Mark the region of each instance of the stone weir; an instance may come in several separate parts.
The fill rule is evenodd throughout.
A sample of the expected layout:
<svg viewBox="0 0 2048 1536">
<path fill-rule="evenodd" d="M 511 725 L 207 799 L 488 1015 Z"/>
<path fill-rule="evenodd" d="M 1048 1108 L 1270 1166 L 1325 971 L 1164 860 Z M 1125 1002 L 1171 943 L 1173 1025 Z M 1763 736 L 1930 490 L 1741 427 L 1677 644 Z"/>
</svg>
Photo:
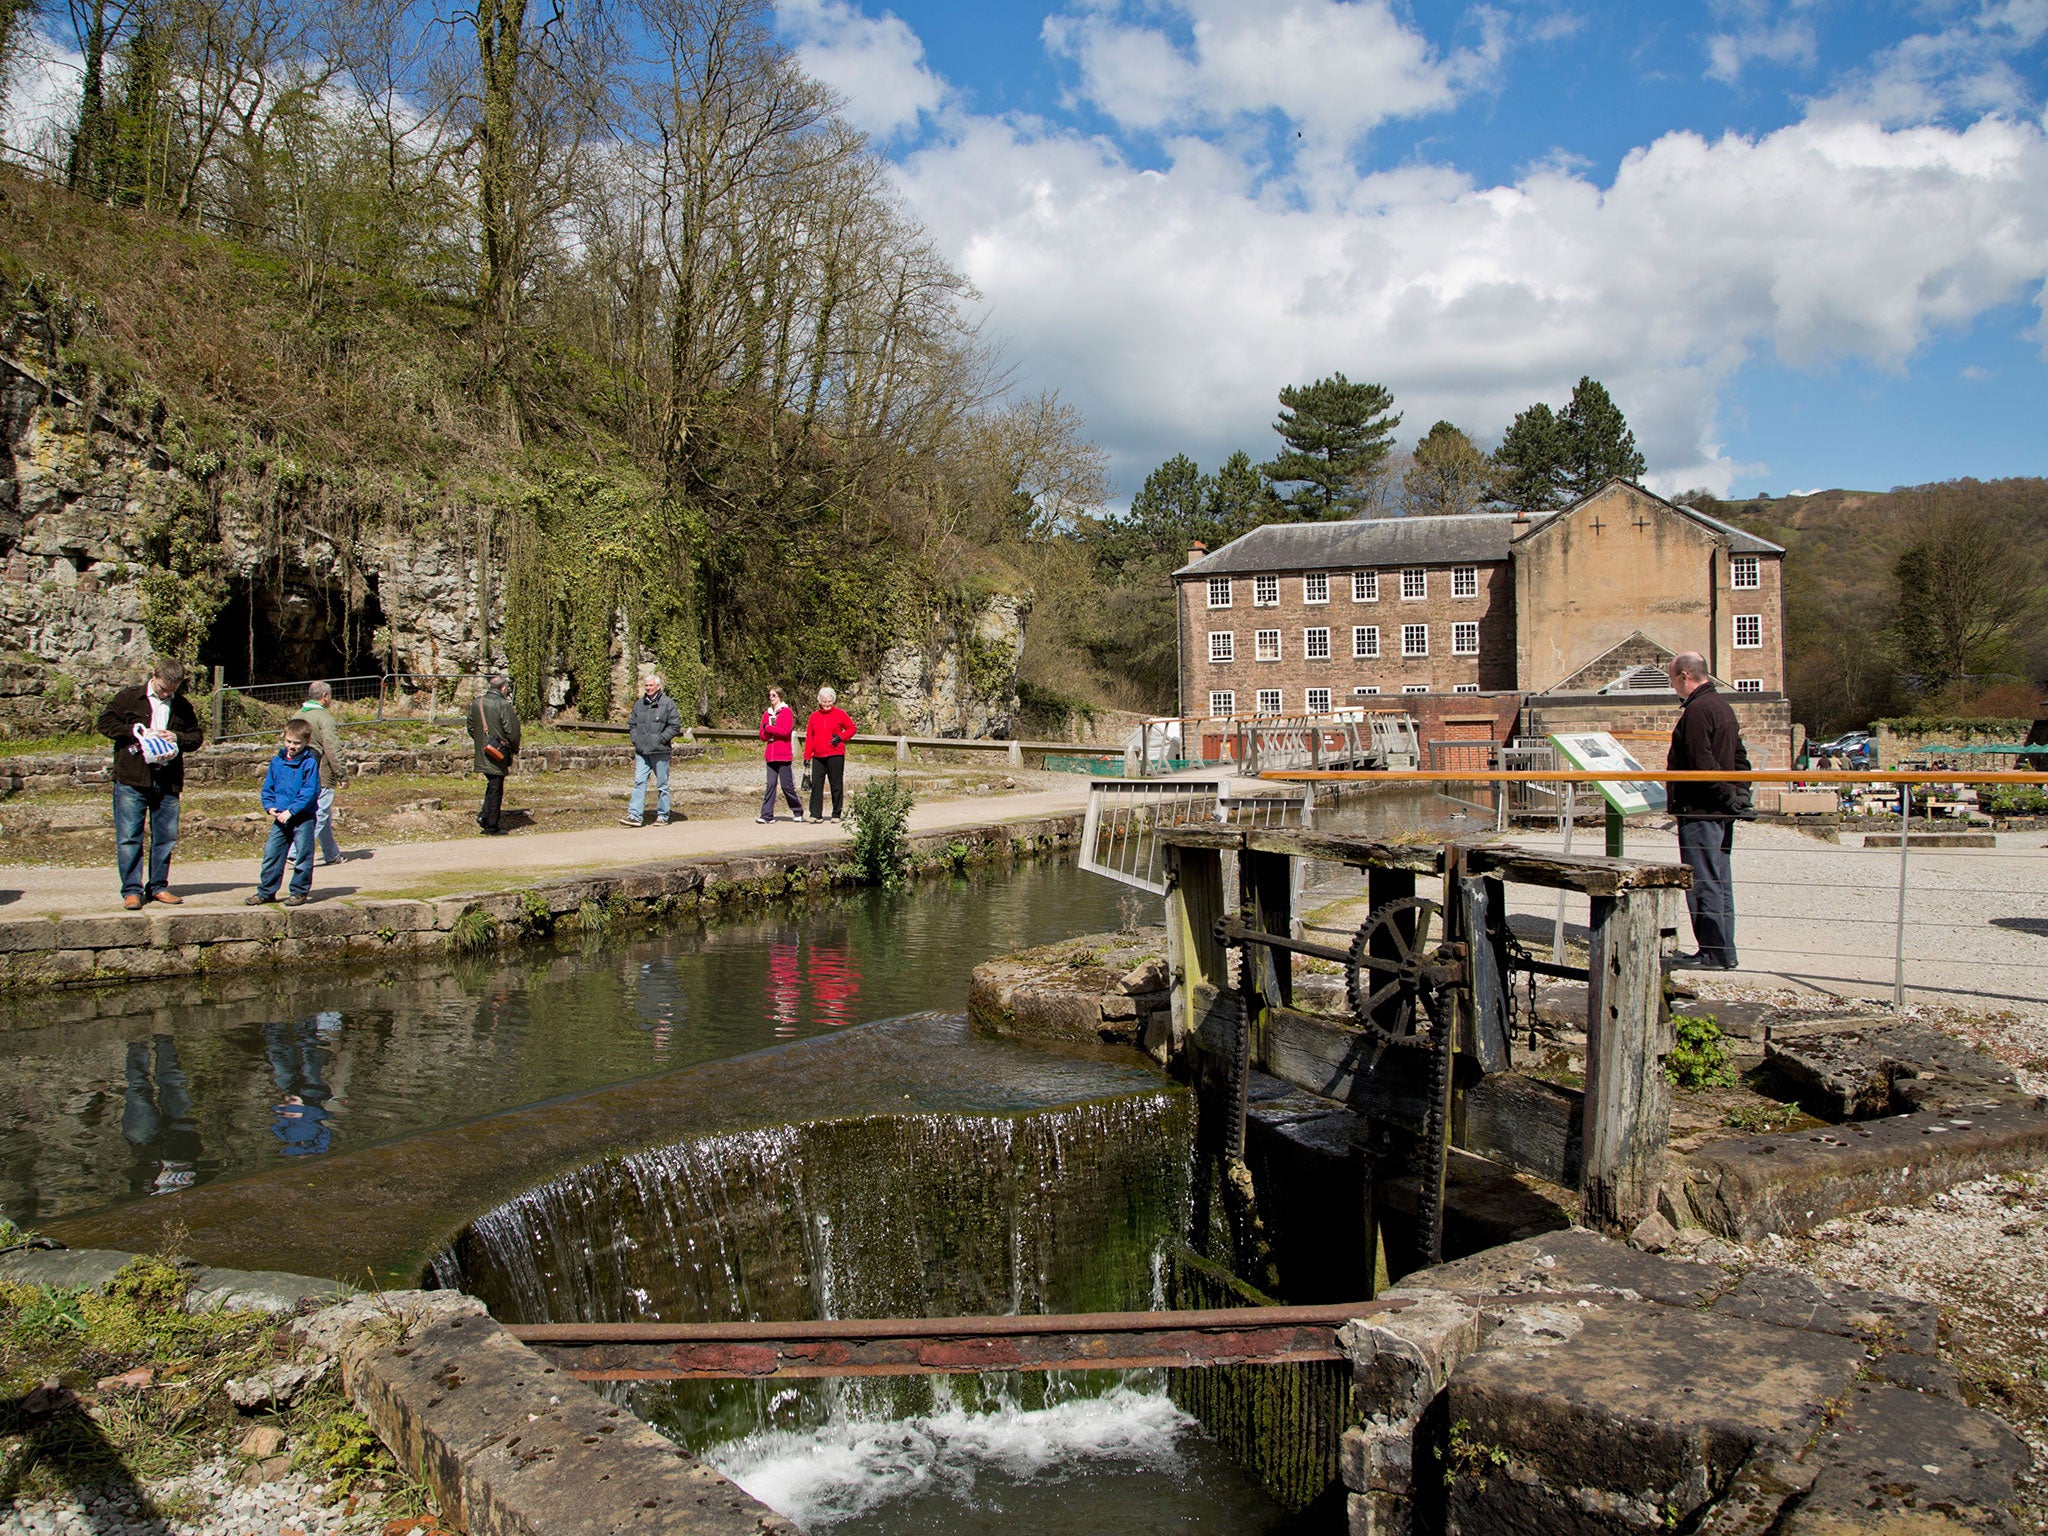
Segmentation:
<svg viewBox="0 0 2048 1536">
<path fill-rule="evenodd" d="M 1079 1059 L 974 1036 L 960 1015 L 919 1014 L 603 1089 L 316 1161 L 212 1184 L 48 1227 L 50 1235 L 75 1248 L 156 1250 L 174 1233 L 179 1250 L 200 1263 L 291 1271 L 389 1287 L 416 1284 L 438 1261 L 444 1283 L 457 1277 L 518 1316 L 647 1317 L 635 1308 L 702 1302 L 710 1318 L 737 1314 L 716 1309 L 849 1284 L 845 1243 L 865 1243 L 863 1222 L 888 1222 L 930 1276 L 952 1267 L 947 1244 L 985 1218 L 1006 1232 L 1010 1205 L 1026 1196 L 1048 1202 L 1044 1254 L 1013 1256 L 1013 1267 L 961 1285 L 1033 1295 L 1063 1241 L 1055 1174 L 1067 1159 L 1095 1158 L 1093 1131 L 1134 1115 L 1159 1122 L 1137 1144 L 1145 1186 L 1163 1200 L 1157 1158 L 1185 1159 L 1184 1092 L 1148 1067 Z M 659 1274 L 667 1247 L 633 1234 L 678 1231 L 709 1209 L 727 1221 L 727 1255 L 698 1276 Z M 1019 1166 L 994 1170 L 924 1155 L 953 1136 L 1011 1141 L 1024 1155 Z M 960 1207 L 922 1214 L 907 1199 L 921 1180 Z M 749 1223 L 766 1224 L 743 1266 L 729 1238 Z M 801 1148 L 798 1165 L 768 1169 L 777 1147 Z M 1109 1205 L 1080 1225 L 1136 1218 Z M 1060 1280 L 1079 1299 L 1095 1296 L 1089 1280 Z M 835 1212 L 842 1201 L 864 1202 L 848 1227 Z M 1015 1118 L 1055 1110 L 1062 1113 L 1031 1125 Z M 611 1193 L 586 1209 L 586 1196 L 601 1185 Z"/>
<path fill-rule="evenodd" d="M 594 904 L 607 926 L 796 894 L 833 883 L 849 852 L 844 844 L 825 844 L 773 852 L 636 865 L 538 880 L 529 888 L 422 899 L 340 898 L 303 906 L 115 912 L 103 916 L 0 919 L 0 992 L 197 976 L 240 967 L 282 967 L 340 958 L 444 953 L 457 947 L 457 925 L 481 932 L 484 944 L 574 930 Z M 1070 847 L 1078 835 L 1082 816 L 1075 814 L 953 828 L 908 839 L 913 861 L 951 870 L 950 850 L 957 845 L 968 861 L 1039 854 Z"/>
</svg>

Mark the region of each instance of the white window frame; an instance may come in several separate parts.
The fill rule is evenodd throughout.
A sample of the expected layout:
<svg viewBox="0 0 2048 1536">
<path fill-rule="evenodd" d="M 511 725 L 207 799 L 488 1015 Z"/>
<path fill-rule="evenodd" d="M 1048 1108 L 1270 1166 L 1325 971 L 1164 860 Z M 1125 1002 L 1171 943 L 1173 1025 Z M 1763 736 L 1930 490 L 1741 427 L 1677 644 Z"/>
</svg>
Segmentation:
<svg viewBox="0 0 2048 1536">
<path fill-rule="evenodd" d="M 1207 578 L 1207 608 L 1212 609 L 1226 609 L 1233 606 L 1233 583 L 1230 577 L 1212 577 Z"/>
<path fill-rule="evenodd" d="M 1402 647 L 1401 654 L 1405 658 L 1427 657 L 1429 653 L 1429 626 L 1425 624 L 1403 624 L 1402 629 Z M 1419 644 L 1413 643 L 1419 639 Z"/>
<path fill-rule="evenodd" d="M 1401 693 L 1406 694 L 1426 694 L 1431 691 L 1430 685 L 1423 683 L 1409 683 L 1402 686 Z"/>
<path fill-rule="evenodd" d="M 1401 596 L 1403 601 L 1421 601 L 1427 599 L 1428 579 L 1428 568 L 1404 568 L 1401 573 Z"/>
<path fill-rule="evenodd" d="M 1476 598 L 1479 594 L 1477 566 L 1459 566 L 1452 569 L 1452 598 Z"/>
<path fill-rule="evenodd" d="M 1258 689 L 1256 697 L 1257 701 L 1256 712 L 1262 716 L 1277 716 L 1283 712 L 1283 692 L 1279 689 Z"/>
<path fill-rule="evenodd" d="M 1737 693 L 1761 693 L 1763 689 L 1762 679 L 1756 678 L 1739 678 L 1734 680 L 1734 688 Z"/>
<path fill-rule="evenodd" d="M 1735 590 L 1759 590 L 1761 586 L 1760 573 L 1760 557 L 1753 555 L 1733 555 L 1730 562 L 1731 588 Z"/>
<path fill-rule="evenodd" d="M 1378 685 L 1360 685 L 1353 688 L 1353 696 L 1377 696 L 1380 692 Z"/>
<path fill-rule="evenodd" d="M 1741 614 L 1733 616 L 1733 647 L 1739 649 L 1760 649 L 1763 643 L 1762 634 L 1762 616 L 1755 614 Z M 1746 631 L 1751 638 L 1743 638 Z"/>
<path fill-rule="evenodd" d="M 1480 654 L 1479 624 L 1475 621 L 1462 621 L 1453 623 L 1453 655 L 1475 657 Z"/>
<path fill-rule="evenodd" d="M 1212 631 L 1208 633 L 1208 652 L 1210 664 L 1215 665 L 1229 664 L 1234 662 L 1234 632 L 1228 631 L 1220 632 Z"/>
<path fill-rule="evenodd" d="M 1263 663 L 1268 662 L 1277 662 L 1283 659 L 1283 631 L 1276 629 L 1260 629 L 1255 632 L 1255 661 Z"/>
<path fill-rule="evenodd" d="M 1377 571 L 1359 571 L 1352 574 L 1352 599 L 1355 603 L 1379 601 L 1379 584 Z"/>
<path fill-rule="evenodd" d="M 1326 715 L 1331 713 L 1332 706 L 1331 689 L 1325 688 L 1308 688 L 1305 693 L 1305 712 L 1311 715 Z"/>
<path fill-rule="evenodd" d="M 1320 605 L 1327 604 L 1329 600 L 1329 583 L 1328 574 L 1324 572 L 1306 573 L 1302 579 L 1304 605 Z"/>
<path fill-rule="evenodd" d="M 1272 575 L 1254 576 L 1253 606 L 1257 608 L 1264 607 L 1277 607 L 1279 603 L 1279 577 Z"/>
<path fill-rule="evenodd" d="M 1304 642 L 1304 659 L 1310 661 L 1331 660 L 1331 629 L 1326 626 L 1305 627 L 1303 632 Z"/>
<path fill-rule="evenodd" d="M 1454 685 L 1453 692 L 1457 694 L 1476 694 L 1481 691 L 1479 683 L 1461 683 Z"/>
<path fill-rule="evenodd" d="M 1208 695 L 1210 716 L 1220 718 L 1228 718 L 1235 715 L 1235 690 L 1211 690 Z"/>
<path fill-rule="evenodd" d="M 1352 659 L 1378 659 L 1380 655 L 1380 628 L 1376 625 L 1366 626 L 1352 626 Z"/>
</svg>

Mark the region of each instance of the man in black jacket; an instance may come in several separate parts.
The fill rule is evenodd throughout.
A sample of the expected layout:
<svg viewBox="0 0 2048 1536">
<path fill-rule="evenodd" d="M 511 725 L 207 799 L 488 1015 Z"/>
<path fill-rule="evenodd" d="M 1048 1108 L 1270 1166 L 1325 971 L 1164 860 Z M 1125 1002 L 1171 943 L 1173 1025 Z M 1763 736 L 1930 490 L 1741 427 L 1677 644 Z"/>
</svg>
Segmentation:
<svg viewBox="0 0 2048 1536">
<path fill-rule="evenodd" d="M 643 680 L 643 693 L 632 705 L 628 725 L 630 742 L 635 753 L 635 775 L 628 811 L 621 819 L 622 824 L 636 827 L 643 825 L 646 790 L 650 775 L 658 785 L 656 819 L 660 825 L 670 824 L 671 814 L 669 777 L 672 742 L 684 727 L 676 702 L 665 693 L 663 677 L 656 672 Z"/>
<path fill-rule="evenodd" d="M 100 714 L 96 729 L 113 742 L 113 811 L 123 903 L 128 910 L 140 909 L 149 901 L 178 905 L 183 900 L 168 889 L 169 866 L 177 843 L 184 755 L 202 746 L 203 734 L 193 706 L 183 695 L 184 668 L 176 660 L 159 657 L 145 682 L 119 691 Z M 145 869 L 143 831 L 146 818 L 149 832 L 148 858 Z"/>
<path fill-rule="evenodd" d="M 470 706 L 467 725 L 474 744 L 474 768 L 487 777 L 484 798 L 476 820 L 484 835 L 503 835 L 500 823 L 505 776 L 510 772 L 521 743 L 521 724 L 511 699 L 512 683 L 508 675 L 498 674 L 491 677 Z"/>
<path fill-rule="evenodd" d="M 1695 940 L 1695 953 L 1677 956 L 1673 966 L 1704 969 L 1736 969 L 1731 859 L 1739 786 L 1736 782 L 1676 781 L 1668 785 L 1669 804 L 1678 829 L 1680 859 L 1694 872 L 1687 903 Z M 1673 687 L 1685 702 L 1673 730 L 1666 767 L 1672 770 L 1734 770 L 1743 765 L 1739 726 L 1731 706 L 1714 688 L 1703 656 L 1690 652 L 1674 657 L 1667 670 Z"/>
</svg>

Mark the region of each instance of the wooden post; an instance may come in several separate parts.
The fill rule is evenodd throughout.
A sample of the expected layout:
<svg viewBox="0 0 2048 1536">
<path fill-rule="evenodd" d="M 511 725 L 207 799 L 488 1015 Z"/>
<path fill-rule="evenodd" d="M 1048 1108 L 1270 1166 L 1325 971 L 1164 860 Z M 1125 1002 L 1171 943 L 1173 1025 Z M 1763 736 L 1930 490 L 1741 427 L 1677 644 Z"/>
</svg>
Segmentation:
<svg viewBox="0 0 2048 1536">
<path fill-rule="evenodd" d="M 1411 897 L 1415 894 L 1415 876 L 1411 871 L 1370 866 L 1367 871 L 1369 906 L 1375 911 L 1388 902 Z M 1384 931 L 1376 937 L 1368 950 L 1374 957 L 1395 960 L 1399 959 L 1400 951 L 1391 931 Z M 1367 972 L 1366 977 L 1368 991 L 1375 989 L 1385 973 Z M 1412 943 L 1413 935 L 1412 923 L 1403 921 L 1400 925 L 1402 940 Z"/>
<path fill-rule="evenodd" d="M 1009 743 L 1007 755 L 1009 764 L 1014 767 L 1021 767 L 1023 762 L 1021 745 L 1014 740 Z"/>
<path fill-rule="evenodd" d="M 1162 849 L 1167 885 L 1167 932 L 1171 1019 L 1174 1049 L 1179 1052 L 1196 1030 L 1196 989 L 1204 986 L 1222 991 L 1228 982 L 1225 952 L 1214 936 L 1215 921 L 1225 914 L 1221 851 L 1205 848 L 1183 848 L 1168 844 Z"/>
<path fill-rule="evenodd" d="M 1624 857 L 1624 824 L 1621 812 L 1610 802 L 1605 810 L 1606 857 L 1619 858 Z"/>
<path fill-rule="evenodd" d="M 1650 1211 L 1670 1122 L 1670 1090 L 1663 1071 L 1670 1049 L 1669 1024 L 1662 1011 L 1658 892 L 1645 890 L 1592 897 L 1582 1178 L 1582 1220 L 1590 1227 L 1626 1233 Z"/>
<path fill-rule="evenodd" d="M 909 758 L 909 746 L 907 737 L 900 735 L 895 738 L 895 758 L 898 763 L 907 762 Z"/>
</svg>

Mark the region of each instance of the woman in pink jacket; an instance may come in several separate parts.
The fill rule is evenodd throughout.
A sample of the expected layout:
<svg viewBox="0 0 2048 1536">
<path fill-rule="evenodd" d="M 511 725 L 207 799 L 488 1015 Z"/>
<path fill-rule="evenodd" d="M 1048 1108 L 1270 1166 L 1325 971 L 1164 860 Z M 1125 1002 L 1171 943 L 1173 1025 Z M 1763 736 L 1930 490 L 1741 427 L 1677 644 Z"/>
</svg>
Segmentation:
<svg viewBox="0 0 2048 1536">
<path fill-rule="evenodd" d="M 798 722 L 792 708 L 786 705 L 779 689 L 768 690 L 768 705 L 761 719 L 759 736 L 764 744 L 766 787 L 758 823 L 769 824 L 775 820 L 775 797 L 778 785 L 790 808 L 792 819 L 798 822 L 805 820 L 792 772 L 792 738 Z"/>
</svg>

